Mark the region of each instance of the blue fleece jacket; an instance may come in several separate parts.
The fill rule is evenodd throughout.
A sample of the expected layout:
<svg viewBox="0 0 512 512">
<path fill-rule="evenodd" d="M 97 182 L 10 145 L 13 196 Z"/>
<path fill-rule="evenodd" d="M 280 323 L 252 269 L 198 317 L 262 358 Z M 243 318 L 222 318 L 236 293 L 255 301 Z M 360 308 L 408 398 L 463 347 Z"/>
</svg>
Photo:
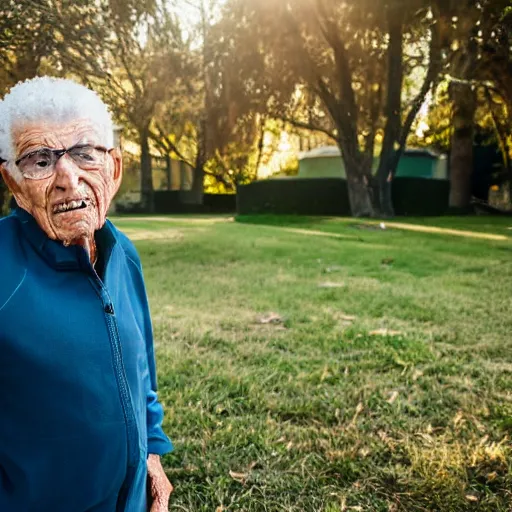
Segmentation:
<svg viewBox="0 0 512 512">
<path fill-rule="evenodd" d="M 14 213 L 0 221 L 0 512 L 142 512 L 146 510 L 146 461 L 148 453 L 163 454 L 172 450 L 172 445 L 161 429 L 163 410 L 157 398 L 155 368 L 151 322 L 139 258 L 131 242 L 108 221 L 96 234 L 101 278 L 91 265 L 84 249 L 78 246 L 65 246 L 48 238 L 31 215 L 18 208 Z"/>
</svg>

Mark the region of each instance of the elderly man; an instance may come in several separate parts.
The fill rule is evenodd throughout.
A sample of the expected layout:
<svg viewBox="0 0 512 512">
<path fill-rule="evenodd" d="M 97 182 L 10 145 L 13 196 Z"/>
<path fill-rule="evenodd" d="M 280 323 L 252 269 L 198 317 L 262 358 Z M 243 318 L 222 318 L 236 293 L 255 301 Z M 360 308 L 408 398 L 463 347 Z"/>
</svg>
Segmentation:
<svg viewBox="0 0 512 512">
<path fill-rule="evenodd" d="M 106 213 L 122 179 L 121 151 L 112 147 L 112 119 L 97 94 L 71 81 L 44 77 L 16 85 L 0 104 L 0 171 L 19 206 L 12 215 L 0 221 L 0 512 L 167 512 L 171 486 L 161 466 L 160 456 L 173 449 L 162 429 L 163 410 L 157 398 L 151 322 L 139 258 L 132 243 L 106 219 Z"/>
</svg>

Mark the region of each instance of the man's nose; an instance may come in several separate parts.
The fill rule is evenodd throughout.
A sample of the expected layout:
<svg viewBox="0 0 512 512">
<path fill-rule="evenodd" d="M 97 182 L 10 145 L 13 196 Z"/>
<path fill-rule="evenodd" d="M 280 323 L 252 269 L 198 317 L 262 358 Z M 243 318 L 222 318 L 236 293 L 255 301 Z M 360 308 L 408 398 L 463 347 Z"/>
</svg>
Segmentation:
<svg viewBox="0 0 512 512">
<path fill-rule="evenodd" d="M 55 166 L 55 179 L 54 184 L 56 188 L 62 191 L 72 191 L 78 187 L 79 183 L 79 173 L 77 168 L 73 161 L 65 154 L 56 161 Z"/>
</svg>

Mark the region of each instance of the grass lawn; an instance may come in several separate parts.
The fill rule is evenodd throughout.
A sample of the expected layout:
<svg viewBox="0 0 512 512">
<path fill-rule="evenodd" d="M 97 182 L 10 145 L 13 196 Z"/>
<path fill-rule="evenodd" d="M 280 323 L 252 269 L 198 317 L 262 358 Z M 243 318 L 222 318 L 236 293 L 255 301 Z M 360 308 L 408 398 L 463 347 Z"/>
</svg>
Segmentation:
<svg viewBox="0 0 512 512">
<path fill-rule="evenodd" d="M 166 410 L 165 428 L 175 443 L 175 452 L 163 459 L 174 488 L 171 511 L 255 511 L 512 511 L 512 236 L 512 219 L 477 218 L 407 219 L 399 229 L 358 220 L 273 217 L 243 217 L 237 222 L 225 217 L 116 217 L 113 222 L 134 239 L 142 258 L 153 315 L 161 397 Z"/>
</svg>

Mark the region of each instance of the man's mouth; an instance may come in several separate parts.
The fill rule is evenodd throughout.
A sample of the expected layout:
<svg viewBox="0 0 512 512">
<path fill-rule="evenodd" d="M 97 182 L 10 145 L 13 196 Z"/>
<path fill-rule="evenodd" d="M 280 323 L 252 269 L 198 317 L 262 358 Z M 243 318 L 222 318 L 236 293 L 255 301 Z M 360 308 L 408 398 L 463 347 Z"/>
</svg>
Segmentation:
<svg viewBox="0 0 512 512">
<path fill-rule="evenodd" d="M 53 206 L 53 213 L 58 214 L 76 210 L 84 209 L 88 207 L 91 202 L 87 199 L 80 199 L 76 200 L 68 201 L 57 204 Z"/>
</svg>

